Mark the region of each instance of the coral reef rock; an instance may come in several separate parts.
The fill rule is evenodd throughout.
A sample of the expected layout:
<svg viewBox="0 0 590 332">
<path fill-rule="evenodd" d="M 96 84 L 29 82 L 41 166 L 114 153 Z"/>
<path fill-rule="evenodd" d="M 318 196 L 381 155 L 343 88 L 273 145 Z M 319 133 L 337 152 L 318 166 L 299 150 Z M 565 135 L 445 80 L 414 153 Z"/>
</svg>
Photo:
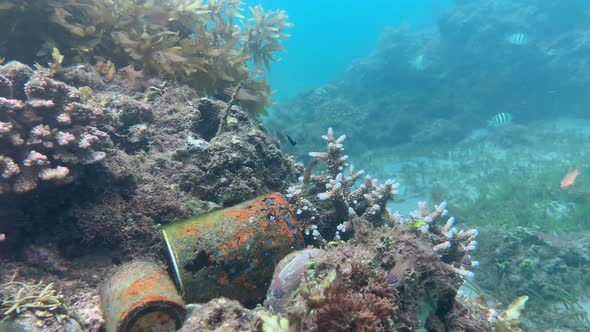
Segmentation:
<svg viewBox="0 0 590 332">
<path fill-rule="evenodd" d="M 0 67 L 0 194 L 14 192 L 21 193 L 33 191 L 41 186 L 48 187 L 56 183 L 71 182 L 85 165 L 99 161 L 105 157 L 105 153 L 100 151 L 101 145 L 109 142 L 108 134 L 96 127 L 103 115 L 103 110 L 86 102 L 80 90 L 47 76 L 41 71 L 34 71 L 27 66 L 14 61 Z"/>
</svg>

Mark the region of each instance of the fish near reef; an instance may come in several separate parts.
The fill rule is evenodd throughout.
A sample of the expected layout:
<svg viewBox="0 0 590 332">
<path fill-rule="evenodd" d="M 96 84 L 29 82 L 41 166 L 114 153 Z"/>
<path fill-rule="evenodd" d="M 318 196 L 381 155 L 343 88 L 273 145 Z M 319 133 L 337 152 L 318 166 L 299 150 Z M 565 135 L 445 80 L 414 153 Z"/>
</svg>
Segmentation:
<svg viewBox="0 0 590 332">
<path fill-rule="evenodd" d="M 427 69 L 430 65 L 430 61 L 428 60 L 424 54 L 419 54 L 410 61 L 410 63 L 411 67 L 418 71 L 422 71 Z"/>
<path fill-rule="evenodd" d="M 292 139 L 289 135 L 286 135 L 288 142 L 293 146 L 294 146 L 298 143 Z"/>
<path fill-rule="evenodd" d="M 284 144 L 288 143 L 293 146 L 294 146 L 298 143 L 294 140 L 288 135 L 284 135 L 284 134 L 278 131 L 275 131 L 276 138 L 277 138 L 280 144 Z"/>
<path fill-rule="evenodd" d="M 565 175 L 560 184 L 561 189 L 563 190 L 567 190 L 571 189 L 574 185 L 577 177 L 581 173 L 580 168 L 578 165 L 575 169 L 569 170 L 567 174 Z"/>
<path fill-rule="evenodd" d="M 408 275 L 407 272 L 413 270 L 415 266 L 417 261 L 417 257 L 411 256 L 405 259 L 396 261 L 394 265 L 387 274 L 387 282 L 389 286 L 396 287 L 404 282 Z"/>
<path fill-rule="evenodd" d="M 517 46 L 521 46 L 525 45 L 529 43 L 529 38 L 527 34 L 523 33 L 514 33 L 506 37 L 506 39 L 509 43 Z"/>
<path fill-rule="evenodd" d="M 489 120 L 487 122 L 488 127 L 492 127 L 495 128 L 504 126 L 510 124 L 512 121 L 512 114 L 504 112 L 497 114 Z"/>
</svg>

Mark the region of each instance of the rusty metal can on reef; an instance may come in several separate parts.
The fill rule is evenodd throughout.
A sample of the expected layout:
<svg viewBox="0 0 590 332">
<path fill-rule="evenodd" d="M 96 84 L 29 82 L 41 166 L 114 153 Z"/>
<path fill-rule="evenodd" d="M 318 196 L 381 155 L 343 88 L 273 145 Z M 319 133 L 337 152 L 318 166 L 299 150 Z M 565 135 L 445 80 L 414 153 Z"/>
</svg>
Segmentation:
<svg viewBox="0 0 590 332">
<path fill-rule="evenodd" d="M 244 202 L 233 207 L 211 212 L 186 221 L 168 225 L 162 229 L 175 273 L 177 282 L 187 302 L 206 302 L 218 296 L 223 296 L 239 301 L 246 306 L 252 306 L 262 302 L 273 274 L 274 268 L 278 261 L 291 252 L 300 249 L 304 246 L 303 238 L 293 213 L 290 209 L 284 196 L 278 193 L 273 193 Z"/>
<path fill-rule="evenodd" d="M 186 308 L 178 291 L 170 277 L 164 268 L 155 262 L 138 260 L 120 266 L 108 280 L 102 285 L 100 294 L 102 311 L 105 318 L 106 332 L 126 332 L 175 331 L 181 327 L 186 315 Z"/>
</svg>

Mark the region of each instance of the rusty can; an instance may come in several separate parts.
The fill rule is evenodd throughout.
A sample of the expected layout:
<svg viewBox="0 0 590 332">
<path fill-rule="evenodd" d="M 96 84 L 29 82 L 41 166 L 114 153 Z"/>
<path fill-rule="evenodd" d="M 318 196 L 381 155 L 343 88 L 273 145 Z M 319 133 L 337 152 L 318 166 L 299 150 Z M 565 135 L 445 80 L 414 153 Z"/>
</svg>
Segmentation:
<svg viewBox="0 0 590 332">
<path fill-rule="evenodd" d="M 273 274 L 274 268 L 278 261 L 291 252 L 300 249 L 304 246 L 303 237 L 293 213 L 289 208 L 286 198 L 278 193 L 273 193 L 244 202 L 233 207 L 211 212 L 185 221 L 168 225 L 163 228 L 163 233 L 175 272 L 177 282 L 187 302 L 206 302 L 216 297 L 222 296 L 240 301 L 244 306 L 251 307 L 262 302 Z"/>
<path fill-rule="evenodd" d="M 181 327 L 186 315 L 186 308 L 181 297 L 172 280 L 162 265 L 149 261 L 137 260 L 120 266 L 108 280 L 102 285 L 100 295 L 102 312 L 105 318 L 106 332 L 165 331 L 175 331 Z"/>
</svg>

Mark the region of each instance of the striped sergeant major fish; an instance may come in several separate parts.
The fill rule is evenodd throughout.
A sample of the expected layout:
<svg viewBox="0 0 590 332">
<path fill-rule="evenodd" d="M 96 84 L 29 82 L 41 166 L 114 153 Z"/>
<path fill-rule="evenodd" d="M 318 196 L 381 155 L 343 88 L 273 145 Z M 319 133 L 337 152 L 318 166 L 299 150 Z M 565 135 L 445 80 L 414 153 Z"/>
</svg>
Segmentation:
<svg viewBox="0 0 590 332">
<path fill-rule="evenodd" d="M 515 45 L 520 46 L 528 44 L 529 40 L 529 38 L 527 34 L 523 33 L 513 33 L 507 37 L 507 41 L 511 44 Z"/>
<path fill-rule="evenodd" d="M 422 71 L 426 69 L 430 66 L 430 62 L 424 54 L 419 54 L 410 61 L 410 64 L 414 69 L 418 71 Z"/>
<path fill-rule="evenodd" d="M 512 115 L 509 113 L 503 112 L 496 115 L 489 120 L 487 121 L 488 127 L 500 127 L 511 123 L 512 119 Z"/>
</svg>

